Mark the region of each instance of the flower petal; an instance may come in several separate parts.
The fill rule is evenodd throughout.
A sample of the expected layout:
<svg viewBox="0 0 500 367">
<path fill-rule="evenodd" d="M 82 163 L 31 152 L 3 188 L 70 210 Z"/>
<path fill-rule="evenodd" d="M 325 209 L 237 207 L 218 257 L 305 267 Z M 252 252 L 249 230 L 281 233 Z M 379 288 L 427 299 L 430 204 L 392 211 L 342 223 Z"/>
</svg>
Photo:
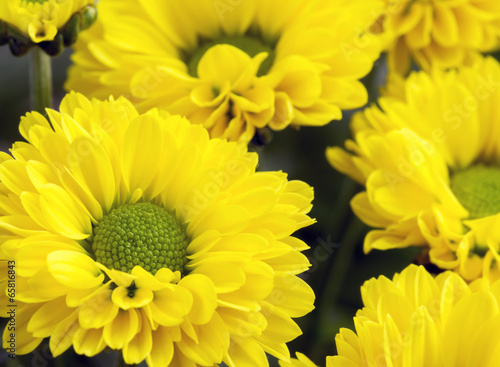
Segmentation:
<svg viewBox="0 0 500 367">
<path fill-rule="evenodd" d="M 61 250 L 50 253 L 47 258 L 47 263 L 49 271 L 56 280 L 62 284 L 72 288 L 85 289 L 94 287 L 102 283 L 104 279 L 104 274 L 90 257 L 86 254 L 73 251 Z"/>
</svg>

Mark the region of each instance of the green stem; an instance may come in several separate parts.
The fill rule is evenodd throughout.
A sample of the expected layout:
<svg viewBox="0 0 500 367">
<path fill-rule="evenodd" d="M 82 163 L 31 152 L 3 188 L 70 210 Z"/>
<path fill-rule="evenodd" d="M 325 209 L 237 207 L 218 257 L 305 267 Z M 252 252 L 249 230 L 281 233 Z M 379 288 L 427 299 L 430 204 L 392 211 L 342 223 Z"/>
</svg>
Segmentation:
<svg viewBox="0 0 500 367">
<path fill-rule="evenodd" d="M 353 216 L 341 240 L 341 244 L 339 247 L 331 267 L 327 276 L 327 281 L 322 291 L 322 298 L 328 300 L 328 302 L 321 302 L 319 305 L 320 318 L 327 319 L 331 305 L 336 303 L 341 289 L 344 284 L 345 278 L 350 266 L 352 265 L 352 259 L 357 246 L 361 238 L 365 233 L 364 229 L 365 227 L 363 223 L 356 217 Z"/>
<path fill-rule="evenodd" d="M 45 108 L 49 108 L 52 107 L 52 80 L 51 57 L 38 47 L 34 47 L 31 52 L 30 69 L 30 97 L 31 109 L 45 115 Z"/>
<path fill-rule="evenodd" d="M 350 206 L 350 202 L 357 192 L 359 191 L 360 187 L 356 182 L 349 177 L 345 176 L 344 175 L 343 180 L 337 196 L 338 199 L 331 211 L 333 217 L 329 218 L 329 223 L 331 223 L 331 234 L 332 238 L 336 239 L 341 233 L 345 229 L 346 219 L 351 211 Z"/>
<path fill-rule="evenodd" d="M 352 265 L 352 261 L 357 245 L 365 233 L 365 226 L 353 215 L 341 239 L 340 245 L 333 260 L 330 265 L 324 286 L 322 287 L 316 303 L 317 310 L 316 323 L 322 326 L 317 328 L 313 337 L 314 342 L 310 354 L 311 357 L 317 360 L 324 358 L 323 354 L 324 352 L 323 348 L 325 344 L 323 342 L 322 331 L 326 329 L 329 330 L 333 329 L 336 330 L 332 336 L 338 331 L 338 325 L 333 326 L 329 316 L 338 303 L 339 294 L 343 286 L 345 286 L 345 278 L 350 266 Z"/>
</svg>

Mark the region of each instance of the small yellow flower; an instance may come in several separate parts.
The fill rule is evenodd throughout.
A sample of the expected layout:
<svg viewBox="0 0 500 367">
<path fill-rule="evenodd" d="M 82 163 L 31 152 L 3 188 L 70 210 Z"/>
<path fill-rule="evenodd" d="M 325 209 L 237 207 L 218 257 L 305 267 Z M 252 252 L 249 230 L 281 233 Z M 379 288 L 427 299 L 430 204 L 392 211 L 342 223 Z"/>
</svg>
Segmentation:
<svg viewBox="0 0 500 367">
<path fill-rule="evenodd" d="M 79 32 L 89 27 L 94 21 L 96 16 L 94 0 L 1 0 L 0 5 L 0 45 L 8 42 L 14 55 L 23 55 L 32 45 L 37 44 L 50 54 L 55 54 L 60 52 L 63 46 L 69 46 L 75 42 Z"/>
<path fill-rule="evenodd" d="M 141 112 L 155 106 L 187 117 L 192 123 L 201 124 L 209 130 L 211 136 L 246 142 L 251 140 L 257 129 L 268 127 L 279 131 L 290 125 L 324 125 L 341 117 L 341 110 L 359 107 L 367 102 L 367 91 L 359 80 L 369 72 L 380 51 L 378 37 L 370 36 L 368 29 L 373 12 L 381 11 L 382 1 L 371 1 L 367 4 L 345 0 L 312 1 L 302 0 L 287 1 L 247 0 L 243 1 L 207 0 L 139 1 L 106 0 L 100 3 L 98 25 L 84 35 L 77 44 L 66 88 L 104 99 L 109 93 L 128 96 Z"/>
<path fill-rule="evenodd" d="M 47 109 L 50 122 L 37 112 L 29 113 L 21 121 L 20 132 L 29 141 L 15 143 L 10 155 L 0 152 L 0 257 L 16 263 L 16 354 L 30 353 L 45 338 L 50 338 L 50 349 L 56 357 L 72 346 L 78 354 L 94 356 L 107 347 L 121 352 L 126 363 L 135 364 L 145 360 L 149 366 L 212 366 L 223 362 L 229 366 L 267 366 L 266 352 L 289 361 L 287 343 L 302 333 L 293 319 L 312 311 L 314 295 L 309 286 L 297 276 L 309 267 L 308 259 L 300 252 L 308 247 L 292 235 L 296 230 L 314 222 L 307 214 L 311 207 L 313 189 L 301 181 L 288 181 L 282 172 L 255 172 L 258 156 L 235 144 L 219 139 L 210 140 L 206 130 L 178 116 L 168 116 L 153 109 L 141 115 L 125 98 L 91 101 L 73 92 L 63 99 L 59 112 Z M 8 316 L 8 299 L 4 291 L 0 298 L 0 315 Z M 4 348 L 8 345 L 9 332 L 5 329 Z M 0 289 L 5 289 L 6 281 L 2 272 Z"/>
<path fill-rule="evenodd" d="M 356 333 L 349 329 L 341 329 L 335 338 L 338 354 L 327 358 L 326 367 L 337 367 L 371 366 L 375 367 L 398 366 L 432 367 L 453 366 L 476 367 L 497 367 L 500 362 L 500 334 L 497 330 L 500 326 L 500 282 L 489 285 L 487 280 L 481 279 L 468 286 L 458 274 L 447 271 L 434 278 L 422 267 L 411 265 L 395 276 L 392 281 L 382 276 L 365 282 L 361 290 L 364 308 L 358 311 L 354 320 Z"/>
<path fill-rule="evenodd" d="M 389 68 L 403 74 L 409 71 L 412 59 L 422 68 L 428 70 L 433 65 L 440 68 L 446 68 L 461 65 L 474 53 L 490 51 L 499 47 L 500 25 L 500 3 L 496 0 L 398 0 L 385 0 L 386 6 L 377 22 L 376 26 L 381 32 L 387 43 Z"/>
<path fill-rule="evenodd" d="M 346 141 L 345 146 L 352 155 L 338 147 L 328 148 L 327 155 L 330 163 L 338 170 L 349 175 L 360 183 L 366 186 L 366 190 L 353 198 L 351 205 L 357 216 L 370 226 L 379 228 L 370 232 L 365 239 L 365 251 L 418 246 L 424 246 L 432 263 L 444 269 L 454 269 L 469 281 L 484 275 L 493 279 L 500 278 L 500 140 L 500 122 L 496 112 L 500 102 L 500 65 L 492 58 L 480 58 L 473 66 L 445 72 L 435 70 L 430 75 L 424 72 L 412 73 L 406 81 L 394 79 L 384 97 L 379 98 L 378 106 L 373 106 L 354 116 L 351 125 L 355 139 Z"/>
</svg>

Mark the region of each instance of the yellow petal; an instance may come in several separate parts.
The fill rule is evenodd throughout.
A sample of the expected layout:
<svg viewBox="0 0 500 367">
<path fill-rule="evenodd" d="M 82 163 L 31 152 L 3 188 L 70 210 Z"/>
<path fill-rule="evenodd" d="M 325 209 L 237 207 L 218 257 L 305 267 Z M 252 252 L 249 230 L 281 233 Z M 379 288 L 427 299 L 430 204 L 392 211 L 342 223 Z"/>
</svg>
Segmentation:
<svg viewBox="0 0 500 367">
<path fill-rule="evenodd" d="M 59 323 L 50 338 L 49 346 L 53 356 L 56 357 L 63 353 L 65 351 L 71 346 L 73 338 L 79 328 L 77 317 L 78 313 L 79 312 L 75 311 L 63 321 Z"/>
<path fill-rule="evenodd" d="M 87 238 L 92 232 L 92 227 L 90 218 L 88 213 L 82 205 L 71 198 L 67 192 L 60 187 L 52 184 L 47 184 L 40 192 L 40 204 L 48 222 L 57 232 L 70 238 L 79 240 Z"/>
<path fill-rule="evenodd" d="M 153 343 L 152 349 L 150 353 L 146 358 L 147 364 L 152 367 L 162 367 L 169 364 L 174 354 L 174 346 L 169 332 L 169 328 L 164 327 L 160 327 L 156 330 L 152 331 Z"/>
<path fill-rule="evenodd" d="M 86 254 L 79 252 L 63 250 L 50 253 L 47 258 L 47 262 L 48 268 L 53 277 L 60 283 L 69 287 L 80 289 L 85 289 L 94 287 L 102 283 L 104 279 L 104 273 L 97 267 L 95 262 Z"/>
<path fill-rule="evenodd" d="M 221 363 L 224 353 L 227 349 L 229 344 L 229 336 L 225 325 L 217 314 L 217 312 L 207 325 L 200 325 L 195 327 L 198 341 L 183 336 L 183 342 L 177 344 L 180 352 L 191 361 L 203 365 L 210 365 L 213 363 Z"/>
<path fill-rule="evenodd" d="M 213 207 L 202 217 L 195 222 L 191 222 L 188 227 L 188 233 L 193 233 L 195 237 L 198 234 L 210 229 L 216 230 L 220 233 L 229 235 L 240 231 L 245 228 L 249 220 L 249 216 L 248 212 L 244 207 L 237 205 L 224 205 L 226 206 Z"/>
<path fill-rule="evenodd" d="M 71 143 L 70 150 L 70 154 L 74 154 L 79 158 L 71 168 L 75 177 L 81 184 L 86 186 L 93 196 L 102 206 L 105 212 L 109 212 L 114 201 L 116 192 L 115 181 L 113 173 L 114 170 L 109 158 L 102 146 L 95 140 L 88 137 L 80 136 Z"/>
<path fill-rule="evenodd" d="M 232 367 L 236 367 L 243 366 L 241 367 L 260 366 L 266 366 L 268 363 L 266 356 L 260 345 L 251 339 L 243 339 L 236 342 L 232 341 L 230 350 L 225 357 L 224 361 L 228 366 Z"/>
<path fill-rule="evenodd" d="M 479 335 L 482 326 L 490 322 L 493 317 L 498 314 L 499 310 L 497 302 L 494 295 L 484 290 L 473 294 L 468 297 L 461 300 L 451 311 L 448 319 L 443 331 L 443 355 L 446 356 L 447 365 L 451 366 L 459 364 L 463 361 L 467 361 L 472 351 L 470 346 L 476 339 Z"/>
<path fill-rule="evenodd" d="M 327 366 L 329 367 L 333 366 L 352 367 L 358 366 L 362 363 L 361 359 L 362 355 L 361 346 L 358 337 L 351 329 L 341 328 L 335 338 L 336 346 L 337 346 L 338 356 L 330 357 L 327 361 Z"/>
<path fill-rule="evenodd" d="M 403 366 L 408 367 L 436 367 L 443 366 L 444 362 L 444 358 L 449 358 L 443 351 L 442 346 L 442 336 L 440 331 L 425 307 L 420 307 L 415 312 L 410 319 L 409 327 L 405 334 L 403 352 Z"/>
<path fill-rule="evenodd" d="M 166 289 L 155 292 L 153 302 L 149 303 L 153 317 L 153 319 L 163 326 L 175 326 L 181 324 L 184 318 L 191 310 L 193 302 L 193 295 L 187 290 L 180 286 L 175 286 L 170 289 Z"/>
<path fill-rule="evenodd" d="M 267 323 L 267 327 L 260 336 L 256 336 L 255 339 L 264 344 L 285 343 L 290 341 L 302 334 L 302 332 L 298 325 L 284 312 L 278 308 L 264 301 L 262 313 L 266 315 Z M 289 358 L 289 354 L 288 356 L 284 358 Z"/>
<path fill-rule="evenodd" d="M 309 67 L 304 60 L 297 60 L 295 65 L 289 70 L 277 88 L 278 90 L 287 94 L 295 107 L 306 108 L 312 106 L 320 97 L 322 90 L 321 79 L 317 71 Z"/>
<path fill-rule="evenodd" d="M 140 308 L 153 301 L 154 295 L 150 288 L 141 288 L 133 290 L 130 290 L 122 286 L 120 286 L 113 290 L 112 297 L 112 301 L 122 309 L 127 310 L 131 308 Z"/>
<path fill-rule="evenodd" d="M 144 191 L 152 184 L 161 169 L 163 154 L 163 132 L 161 120 L 152 113 L 149 113 L 138 118 L 130 124 L 123 139 L 124 149 L 121 157 L 124 177 L 126 183 L 131 191 L 140 188 Z"/>
<path fill-rule="evenodd" d="M 213 82 L 217 86 L 222 86 L 225 81 L 229 81 L 230 83 L 234 83 L 241 77 L 242 70 L 250 64 L 251 58 L 243 51 L 233 46 L 225 44 L 216 45 L 207 50 L 200 60 L 198 66 L 198 74 L 200 79 Z M 229 62 L 225 63 L 224 67 L 220 67 L 221 60 L 232 60 Z"/>
<path fill-rule="evenodd" d="M 123 355 L 124 361 L 128 364 L 138 364 L 144 360 L 151 351 L 153 344 L 152 331 L 149 322 L 143 312 L 140 313 L 142 320 L 142 325 L 140 330 L 134 338 L 127 344 L 125 346 L 123 350 Z"/>
<path fill-rule="evenodd" d="M 20 289 L 17 293 L 17 298 L 22 301 L 26 302 L 30 302 L 44 300 L 44 301 L 59 297 L 66 294 L 68 292 L 68 288 L 57 281 L 48 270 L 46 266 L 41 268 L 27 281 L 29 288 L 25 289 L 19 287 Z M 24 289 L 27 292 L 23 292 Z"/>
<path fill-rule="evenodd" d="M 86 329 L 96 328 L 101 328 L 113 321 L 117 314 L 119 308 L 111 300 L 112 291 L 107 284 L 100 288 L 98 292 L 92 297 L 83 302 L 80 307 L 78 317 L 80 325 Z"/>
<path fill-rule="evenodd" d="M 17 195 L 21 194 L 23 191 L 27 191 L 36 192 L 35 188 L 31 182 L 26 169 L 27 163 L 15 160 L 11 160 L 5 161 L 0 165 L 0 179 L 5 186 L 10 190 Z"/>
<path fill-rule="evenodd" d="M 71 243 L 72 241 L 66 241 L 64 237 L 60 237 L 52 235 L 45 236 L 33 236 L 33 243 L 26 244 L 19 250 L 18 257 L 24 259 L 17 264 L 17 271 L 19 275 L 27 277 L 31 276 L 39 269 L 45 265 L 49 254 L 56 251 L 61 250 L 84 252 L 77 242 Z"/>
<path fill-rule="evenodd" d="M 224 259 L 218 260 L 214 258 L 212 259 L 208 259 L 202 263 L 196 265 L 191 273 L 195 274 L 199 274 L 207 276 L 215 286 L 217 293 L 225 293 L 233 291 L 241 287 L 244 283 L 246 279 L 245 273 L 237 263 L 236 264 L 229 262 Z"/>
<path fill-rule="evenodd" d="M 456 45 L 459 41 L 459 33 L 457 21 L 452 9 L 448 9 L 444 6 L 440 6 L 438 2 L 434 7 L 434 18 L 432 30 L 432 35 L 435 40 L 440 44 L 444 46 L 448 46 Z"/>
<path fill-rule="evenodd" d="M 34 334 L 33 336 L 42 338 L 51 336 L 58 325 L 58 324 L 71 315 L 75 310 L 66 306 L 63 298 L 57 298 L 59 299 L 44 303 L 32 316 L 28 325 L 28 331 Z"/>
<path fill-rule="evenodd" d="M 79 328 L 75 333 L 73 337 L 73 346 L 76 353 L 80 355 L 93 356 L 98 354 L 102 352 L 106 346 L 103 336 L 103 329 L 89 329 Z"/>
<path fill-rule="evenodd" d="M 314 302 L 315 296 L 313 291 L 308 284 L 298 277 L 287 273 L 276 273 L 274 280 L 274 289 L 266 300 L 270 303 L 278 307 L 291 317 L 300 317 L 308 313 L 314 309 Z"/>
<path fill-rule="evenodd" d="M 217 296 L 215 286 L 209 278 L 200 274 L 191 274 L 181 279 L 178 285 L 190 290 L 193 297 L 193 305 L 189 317 L 190 322 L 197 324 L 206 324 L 211 318 L 217 306 Z"/>
<path fill-rule="evenodd" d="M 26 354 L 32 352 L 41 342 L 44 338 L 37 338 L 33 337 L 32 333 L 27 330 L 27 326 L 30 320 L 31 315 L 40 307 L 38 304 L 26 304 L 16 310 L 15 337 L 11 336 L 13 330 L 9 330 L 9 326 L 4 328 L 3 337 L 3 348 L 10 354 L 14 353 L 17 354 Z"/>
<path fill-rule="evenodd" d="M 140 330 L 140 321 L 138 312 L 134 309 L 130 309 L 126 311 L 120 309 L 113 321 L 105 325 L 103 335 L 105 341 L 108 346 L 114 349 L 123 349 L 134 337 Z"/>
</svg>

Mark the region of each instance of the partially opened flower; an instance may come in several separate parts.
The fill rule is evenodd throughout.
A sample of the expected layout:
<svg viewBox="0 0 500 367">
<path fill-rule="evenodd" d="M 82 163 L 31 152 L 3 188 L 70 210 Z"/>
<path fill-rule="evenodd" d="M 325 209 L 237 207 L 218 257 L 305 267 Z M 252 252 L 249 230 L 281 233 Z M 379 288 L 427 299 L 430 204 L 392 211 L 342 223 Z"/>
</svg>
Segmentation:
<svg viewBox="0 0 500 367">
<path fill-rule="evenodd" d="M 341 118 L 341 110 L 359 107 L 367 102 L 367 93 L 360 79 L 369 72 L 380 51 L 378 40 L 366 33 L 373 12 L 381 10 L 383 2 L 371 1 L 367 4 L 345 0 L 311 1 L 304 0 L 284 1 L 251 0 L 247 1 L 179 0 L 170 1 L 108 0 L 99 4 L 99 25 L 85 34 L 77 44 L 66 88 L 102 98 L 110 94 L 128 96 L 141 112 L 155 106 L 188 117 L 191 122 L 204 125 L 212 136 L 248 142 L 259 128 L 283 129 L 289 125 L 324 125 L 333 120 Z"/>
<path fill-rule="evenodd" d="M 28 51 L 31 46 L 38 45 L 50 54 L 56 54 L 60 52 L 63 46 L 69 46 L 75 42 L 80 31 L 89 27 L 96 20 L 95 0 L 1 0 L 0 5 L 0 45 L 8 42 L 14 55 L 21 55 Z"/>
<path fill-rule="evenodd" d="M 490 285 L 487 280 L 482 279 L 468 286 L 459 275 L 448 271 L 434 278 L 422 267 L 411 265 L 395 276 L 392 281 L 383 276 L 366 281 L 361 290 L 364 308 L 358 311 L 354 320 L 355 332 L 349 329 L 341 329 L 335 338 L 338 355 L 327 358 L 326 367 L 335 367 L 371 366 L 375 367 L 398 366 L 431 367 L 453 366 L 476 367 L 494 367 L 500 364 L 500 335 L 498 331 L 500 324 L 500 281 Z"/>
<path fill-rule="evenodd" d="M 387 42 L 389 68 L 404 74 L 410 70 L 411 61 L 415 61 L 421 68 L 428 70 L 432 65 L 442 68 L 446 68 L 460 65 L 474 53 L 490 51 L 499 47 L 500 27 L 500 3 L 496 0 L 465 0 L 461 1 L 439 0 L 385 0 L 386 6 L 377 22 L 377 27 L 382 33 Z"/>
<path fill-rule="evenodd" d="M 45 338 L 49 338 L 52 354 L 58 356 L 72 345 L 78 354 L 95 355 L 107 347 L 121 352 L 126 363 L 133 364 L 146 360 L 148 366 L 212 366 L 223 361 L 229 366 L 267 366 L 266 352 L 286 361 L 289 357 L 286 343 L 302 333 L 292 318 L 303 316 L 312 309 L 314 296 L 310 288 L 296 275 L 308 269 L 309 263 L 301 251 L 308 247 L 291 234 L 314 221 L 307 216 L 313 195 L 312 188 L 300 181 L 288 181 L 282 172 L 255 172 L 257 156 L 236 144 L 218 139 L 210 140 L 207 131 L 178 116 L 166 116 L 155 109 L 140 115 L 125 98 L 100 102 L 72 92 L 62 102 L 59 112 L 47 110 L 50 123 L 39 113 L 29 113 L 22 119 L 20 130 L 29 143 L 17 142 L 11 150 L 13 157 L 2 153 L 0 168 L 0 247 L 3 258 L 16 261 L 17 280 L 16 349 L 17 354 L 29 353 Z M 7 297 L 2 293 L 2 316 L 6 316 Z M 3 337 L 5 346 L 9 336 L 7 328 Z"/>
<path fill-rule="evenodd" d="M 326 357 L 326 367 L 376 367 L 399 366 L 430 367 L 454 366 L 475 367 L 497 367 L 500 362 L 500 335 L 497 330 L 500 325 L 500 281 L 491 284 L 485 279 L 480 279 L 469 285 L 457 274 L 449 271 L 442 273 L 434 278 L 422 266 L 410 265 L 391 280 L 383 276 L 366 281 L 361 289 L 361 293 L 364 307 L 358 311 L 354 319 L 355 331 L 345 328 L 341 328 L 335 339 L 338 355 Z M 289 362 L 280 362 L 281 367 L 317 367 L 305 356 L 297 352 L 298 359 L 293 359 Z"/>
<path fill-rule="evenodd" d="M 366 190 L 353 198 L 351 205 L 357 216 L 370 226 L 379 228 L 370 232 L 365 239 L 365 251 L 418 246 L 425 246 L 432 263 L 444 269 L 454 269 L 469 281 L 483 275 L 496 279 L 500 277 L 500 139 L 500 121 L 497 115 L 497 108 L 500 103 L 500 66 L 493 58 L 479 59 L 472 67 L 464 67 L 457 71 L 425 73 L 414 73 L 403 83 L 393 83 L 388 95 L 379 99 L 378 104 L 355 116 L 351 124 L 355 141 L 349 140 L 344 145 L 351 154 L 337 147 L 329 148 L 327 153 L 330 163 L 338 170 L 349 175 L 360 183 L 366 185 Z"/>
</svg>

